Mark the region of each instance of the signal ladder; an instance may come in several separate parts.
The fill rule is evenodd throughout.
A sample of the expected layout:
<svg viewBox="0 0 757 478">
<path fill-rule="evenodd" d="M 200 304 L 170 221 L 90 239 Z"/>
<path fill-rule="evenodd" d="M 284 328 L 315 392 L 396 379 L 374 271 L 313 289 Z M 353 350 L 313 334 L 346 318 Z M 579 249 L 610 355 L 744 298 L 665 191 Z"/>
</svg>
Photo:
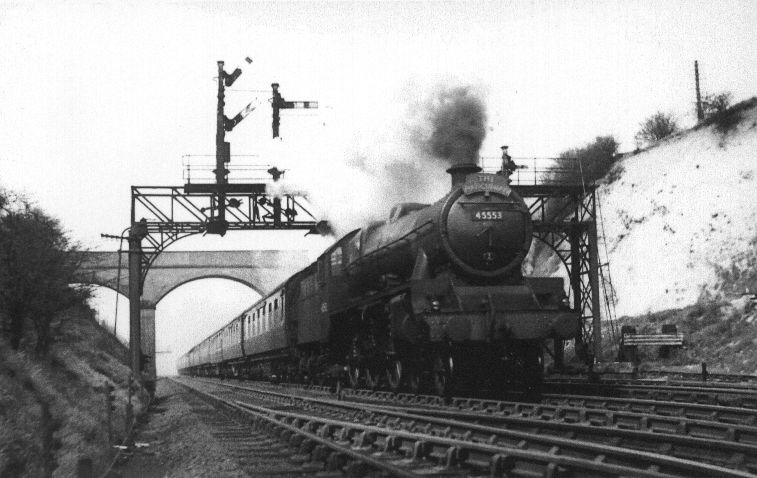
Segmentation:
<svg viewBox="0 0 757 478">
<path fill-rule="evenodd" d="M 598 244 L 599 258 L 598 256 L 600 286 L 602 294 L 604 309 L 602 313 L 605 317 L 606 321 L 609 325 L 610 338 L 614 352 L 613 356 L 617 355 L 618 348 L 620 345 L 620 335 L 617 324 L 616 309 L 617 295 L 612 283 L 610 268 L 609 253 L 607 245 L 600 199 L 598 194 L 596 199 L 597 217 L 599 223 L 598 232 Z"/>
</svg>

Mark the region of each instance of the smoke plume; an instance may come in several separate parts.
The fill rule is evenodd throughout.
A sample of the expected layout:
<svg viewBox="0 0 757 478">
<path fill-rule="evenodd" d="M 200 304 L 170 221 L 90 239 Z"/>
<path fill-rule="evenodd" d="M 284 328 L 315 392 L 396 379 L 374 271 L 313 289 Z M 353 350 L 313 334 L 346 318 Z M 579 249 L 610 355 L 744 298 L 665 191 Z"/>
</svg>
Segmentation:
<svg viewBox="0 0 757 478">
<path fill-rule="evenodd" d="M 395 101 L 385 102 L 391 106 L 379 112 L 374 108 L 370 116 L 360 110 L 351 115 L 344 111 L 329 123 L 331 127 L 321 133 L 313 149 L 292 155 L 291 169 L 278 185 L 269 188 L 269 192 L 275 194 L 299 193 L 307 196 L 316 216 L 329 221 L 338 236 L 357 228 L 364 227 L 371 221 L 387 219 L 391 207 L 402 202 L 433 203 L 449 191 L 449 175 L 444 171 L 452 165 L 459 163 L 478 163 L 479 151 L 485 136 L 486 112 L 480 89 L 469 86 L 439 86 L 423 93 L 418 87 L 406 88 Z M 275 158 L 286 167 L 290 166 L 280 161 L 284 151 L 278 151 Z M 301 162 L 296 157 L 308 159 Z"/>
<path fill-rule="evenodd" d="M 479 151 L 486 134 L 486 110 L 483 100 L 472 87 L 467 86 L 459 87 L 441 87 L 426 101 L 423 109 L 425 113 L 426 124 L 422 124 L 419 133 L 420 145 L 425 152 L 431 156 L 442 160 L 449 166 L 461 163 L 478 163 Z"/>
</svg>

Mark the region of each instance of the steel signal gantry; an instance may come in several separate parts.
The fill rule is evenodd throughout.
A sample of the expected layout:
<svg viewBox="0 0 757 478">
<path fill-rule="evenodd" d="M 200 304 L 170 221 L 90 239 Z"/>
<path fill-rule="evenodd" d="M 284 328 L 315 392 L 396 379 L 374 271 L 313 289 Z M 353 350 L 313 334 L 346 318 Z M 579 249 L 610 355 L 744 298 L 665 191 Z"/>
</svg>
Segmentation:
<svg viewBox="0 0 757 478">
<path fill-rule="evenodd" d="M 225 117 L 225 88 L 231 86 L 242 73 L 240 67 L 228 74 L 224 69 L 224 61 L 218 61 L 217 100 L 215 183 L 197 184 L 186 183 L 184 187 L 164 186 L 132 186 L 131 191 L 131 219 L 128 238 L 129 244 L 130 355 L 132 371 L 138 376 L 142 376 L 144 361 L 141 351 L 141 297 L 146 275 L 157 256 L 171 244 L 181 238 L 198 233 L 223 235 L 229 230 L 304 230 L 318 234 L 328 233 L 329 227 L 324 221 L 318 222 L 305 206 L 305 198 L 295 195 L 274 195 L 266 193 L 267 183 L 229 183 L 230 143 L 225 140 L 225 133 L 230 131 L 255 109 L 253 101 L 231 119 Z M 277 91 L 278 84 L 274 84 L 274 137 L 278 136 L 278 109 L 283 108 L 317 108 L 317 102 L 286 102 Z M 283 173 L 274 167 L 268 170 L 275 183 Z M 153 376 L 145 377 L 148 381 L 155 380 Z M 248 64 L 252 59 L 246 58 Z"/>
</svg>

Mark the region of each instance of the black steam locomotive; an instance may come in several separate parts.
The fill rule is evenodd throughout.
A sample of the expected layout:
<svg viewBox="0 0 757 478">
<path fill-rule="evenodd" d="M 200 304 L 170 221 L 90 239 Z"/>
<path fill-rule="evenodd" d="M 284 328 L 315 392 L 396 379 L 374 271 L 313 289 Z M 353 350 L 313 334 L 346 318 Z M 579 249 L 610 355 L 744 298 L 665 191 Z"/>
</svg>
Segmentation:
<svg viewBox="0 0 757 478">
<path fill-rule="evenodd" d="M 480 173 L 478 166 L 467 164 L 451 167 L 452 190 L 435 204 L 403 203 L 392 208 L 389 218 L 345 235 L 317 259 L 179 359 L 178 370 L 183 374 L 325 383 L 348 382 L 351 386 L 416 391 L 426 388 L 442 394 L 469 389 L 535 387 L 542 378 L 542 345 L 546 339 L 573 339 L 579 331 L 579 316 L 568 308 L 562 278 L 524 277 L 520 268 L 532 241 L 532 223 L 526 203 L 510 187 L 506 175 Z"/>
</svg>

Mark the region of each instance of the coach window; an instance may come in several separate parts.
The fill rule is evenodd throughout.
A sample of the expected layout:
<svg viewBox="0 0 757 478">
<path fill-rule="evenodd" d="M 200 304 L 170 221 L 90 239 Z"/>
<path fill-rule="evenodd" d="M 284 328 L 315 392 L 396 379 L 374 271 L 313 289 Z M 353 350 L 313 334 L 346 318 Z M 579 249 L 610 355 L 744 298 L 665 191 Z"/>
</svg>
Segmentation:
<svg viewBox="0 0 757 478">
<path fill-rule="evenodd" d="M 351 263 L 359 257 L 361 241 L 361 234 L 357 233 L 351 240 L 351 247 L 349 248 L 349 252 L 348 263 Z"/>
<path fill-rule="evenodd" d="M 324 283 L 326 278 L 327 274 L 326 268 L 328 267 L 328 263 L 325 257 L 320 257 L 317 262 L 318 266 L 317 277 L 318 283 L 320 284 Z"/>
<path fill-rule="evenodd" d="M 341 274 L 342 270 L 342 247 L 337 247 L 330 255 L 330 262 L 331 274 L 335 276 Z"/>
</svg>

